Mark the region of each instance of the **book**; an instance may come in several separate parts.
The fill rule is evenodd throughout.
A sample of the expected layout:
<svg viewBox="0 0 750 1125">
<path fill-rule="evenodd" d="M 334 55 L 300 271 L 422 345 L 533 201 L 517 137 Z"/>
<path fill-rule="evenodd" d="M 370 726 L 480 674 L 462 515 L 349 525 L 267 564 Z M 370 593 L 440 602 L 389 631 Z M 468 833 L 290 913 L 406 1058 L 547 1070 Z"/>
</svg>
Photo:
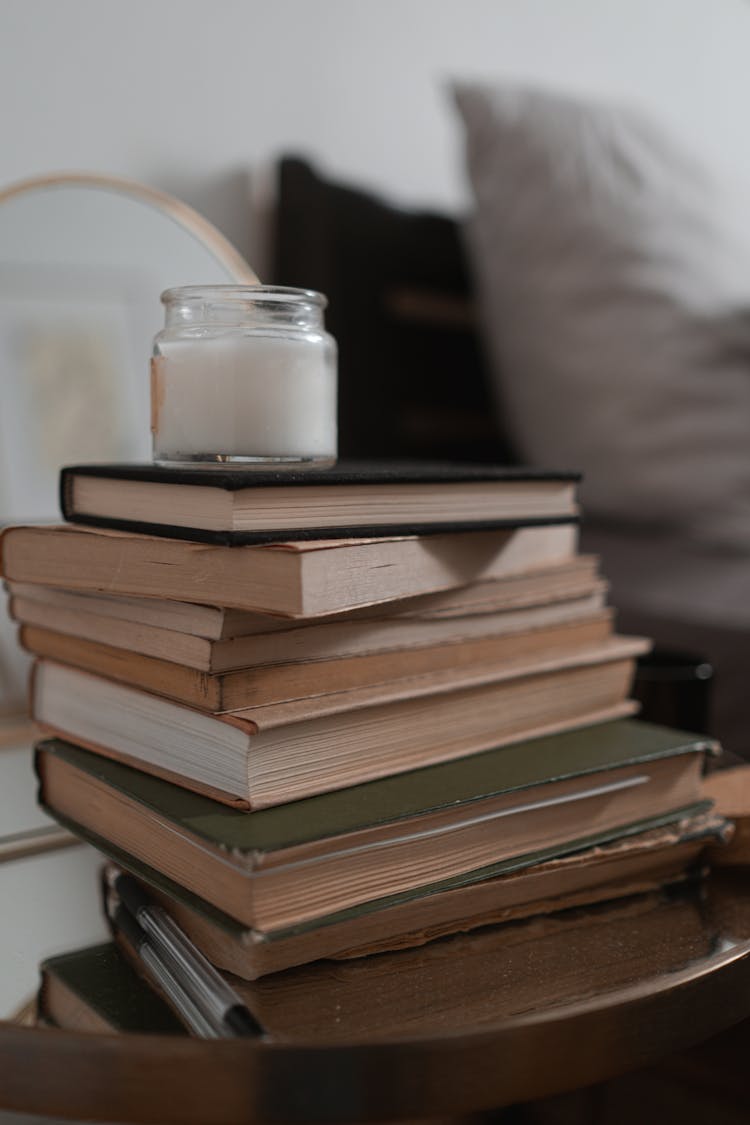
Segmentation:
<svg viewBox="0 0 750 1125">
<path fill-rule="evenodd" d="M 108 598 L 40 586 L 11 583 L 10 616 L 21 625 L 28 625 L 173 662 L 204 672 L 219 673 L 260 665 L 332 659 L 457 643 L 475 638 L 505 635 L 590 618 L 605 610 L 606 584 L 583 573 L 555 583 L 555 573 L 548 570 L 535 574 L 478 584 L 491 591 L 472 591 L 477 597 L 493 598 L 490 603 L 436 594 L 301 622 L 204 606 L 126 598 Z M 216 629 L 220 637 L 205 636 L 203 631 Z"/>
<path fill-rule="evenodd" d="M 106 942 L 46 959 L 40 966 L 41 979 L 37 1002 L 39 1019 L 45 1024 L 71 1031 L 170 1034 L 185 1035 L 185 1028 L 169 1007 L 128 963 L 113 942 Z"/>
<path fill-rule="evenodd" d="M 747 866 L 750 862 L 750 765 L 736 765 L 731 767 L 717 770 L 704 779 L 703 790 L 706 798 L 715 802 L 718 811 L 732 822 L 734 830 L 729 846 L 711 849 L 711 861 L 716 864 L 731 866 Z"/>
<path fill-rule="evenodd" d="M 469 676 L 488 680 L 514 664 L 522 663 L 530 669 L 536 659 L 547 665 L 556 653 L 569 655 L 605 642 L 612 634 L 612 612 L 601 611 L 589 617 L 521 632 L 384 652 L 287 663 L 267 663 L 225 672 L 207 673 L 169 661 L 24 624 L 19 632 L 20 646 L 35 656 L 66 664 L 214 713 L 231 712 L 246 708 L 275 704 L 381 685 L 386 699 L 389 685 L 396 682 L 400 692 L 404 678 L 426 678 L 440 673 L 442 687 L 460 686 Z"/>
<path fill-rule="evenodd" d="M 323 958 L 349 959 L 428 943 L 449 934 L 641 894 L 684 880 L 701 869 L 702 859 L 712 842 L 719 852 L 730 834 L 727 822 L 719 816 L 706 812 L 680 821 L 628 835 L 552 859 L 528 857 L 507 863 L 509 873 L 432 893 L 395 897 L 393 903 L 343 911 L 319 925 L 304 925 L 268 933 L 248 928 L 160 873 L 109 844 L 107 850 L 141 879 L 151 896 L 175 919 L 195 945 L 218 967 L 247 980 Z M 111 909 L 111 896 L 104 892 L 105 909 Z"/>
<path fill-rule="evenodd" d="M 0 574 L 7 580 L 93 593 L 165 599 L 299 618 L 313 617 L 517 574 L 573 558 L 576 549 L 577 528 L 569 525 L 533 527 L 491 532 L 468 532 L 457 535 L 278 543 L 258 546 L 224 547 L 100 529 L 53 525 L 8 527 L 0 535 Z"/>
<path fill-rule="evenodd" d="M 223 801 L 247 807 L 260 808 L 438 762 L 463 757 L 494 746 L 630 713 L 637 707 L 626 700 L 635 657 L 649 646 L 638 638 L 612 638 L 601 645 L 526 666 L 520 662 L 501 671 L 468 669 L 460 676 L 454 671 L 215 715 L 46 659 L 35 664 L 32 687 L 32 716 L 44 731 L 122 760 Z"/>
<path fill-rule="evenodd" d="M 704 757 L 713 744 L 675 732 L 636 723 L 613 723 L 514 746 L 247 815 L 57 739 L 39 744 L 36 754 L 41 804 L 66 826 L 81 829 L 149 865 L 251 928 L 270 931 L 324 918 L 357 906 L 429 886 L 433 891 L 499 873 L 497 865 L 520 856 L 548 851 L 546 858 L 584 847 L 589 836 L 615 835 L 650 818 L 678 819 L 709 806 L 701 803 L 700 780 Z"/>
<path fill-rule="evenodd" d="M 385 604 L 375 603 L 316 617 L 311 620 L 293 620 L 270 614 L 239 610 L 217 605 L 184 602 L 173 598 L 139 597 L 73 590 L 60 587 L 12 581 L 4 583 L 12 602 L 33 603 L 65 613 L 93 615 L 216 641 L 307 629 L 311 631 L 319 625 L 378 622 L 397 617 L 419 621 L 536 609 L 545 605 L 603 595 L 608 585 L 599 578 L 597 556 L 575 555 L 497 578 L 470 582 L 460 587 L 397 599 Z"/>
<path fill-rule="evenodd" d="M 572 521 L 579 517 L 575 497 L 579 474 L 494 465 L 370 462 L 342 462 L 331 468 L 298 470 L 220 469 L 163 467 L 152 464 L 114 464 L 70 466 L 61 471 L 60 494 L 61 510 L 68 521 L 178 538 L 228 544 L 262 543 L 282 539 L 314 539 L 437 533 Z"/>
<path fill-rule="evenodd" d="M 248 982 L 226 973 L 227 983 L 236 991 L 273 1042 L 348 1045 L 379 1040 L 398 1040 L 402 1050 L 421 1036 L 456 1035 L 466 1031 L 479 1038 L 482 1029 L 497 1025 L 498 1021 L 566 1004 L 591 1003 L 591 996 L 633 989 L 655 975 L 675 973 L 715 952 L 715 932 L 707 925 L 699 888 L 689 885 L 666 896 L 657 892 L 562 912 L 509 925 L 491 926 L 451 936 L 430 945 L 342 961 L 322 960 Z"/>
<path fill-rule="evenodd" d="M 60 587 L 12 581 L 4 583 L 12 602 L 42 606 L 72 615 L 86 614 L 210 640 L 219 641 L 307 629 L 313 637 L 315 626 L 356 623 L 366 629 L 371 621 L 381 623 L 395 618 L 418 622 L 460 617 L 465 618 L 503 612 L 534 610 L 550 604 L 603 596 L 608 585 L 599 578 L 597 556 L 575 555 L 537 566 L 531 558 L 524 564 L 531 567 L 493 579 L 473 581 L 459 587 L 401 598 L 385 603 L 375 603 L 300 620 L 289 619 L 273 614 L 245 611 L 217 605 L 184 602 L 173 598 L 139 597 L 73 590 Z"/>
<path fill-rule="evenodd" d="M 714 935 L 708 931 L 698 896 L 686 894 L 665 902 L 658 893 L 505 926 L 493 926 L 450 937 L 431 945 L 352 960 L 346 963 L 322 961 L 249 982 L 230 977 L 230 982 L 272 1039 L 321 1043 L 405 1039 L 442 1032 L 451 1037 L 465 1031 L 475 1035 L 499 1022 L 566 1003 L 591 1002 L 592 995 L 616 992 L 655 974 L 677 971 L 695 958 L 712 954 Z M 663 939 L 668 924 L 670 940 Z"/>
</svg>

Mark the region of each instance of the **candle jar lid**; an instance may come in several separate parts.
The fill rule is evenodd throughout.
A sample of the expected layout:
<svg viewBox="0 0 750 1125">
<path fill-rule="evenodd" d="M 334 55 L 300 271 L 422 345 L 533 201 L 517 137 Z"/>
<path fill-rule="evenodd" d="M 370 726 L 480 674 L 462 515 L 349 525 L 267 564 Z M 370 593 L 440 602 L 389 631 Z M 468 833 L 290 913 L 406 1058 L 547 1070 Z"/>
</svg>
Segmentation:
<svg viewBox="0 0 750 1125">
<path fill-rule="evenodd" d="M 221 285 L 180 287 L 164 291 L 165 329 L 155 337 L 152 364 L 152 424 L 154 459 L 160 463 L 252 467 L 321 467 L 335 462 L 337 447 L 336 412 L 336 344 L 324 326 L 325 297 L 316 291 L 275 286 Z"/>
</svg>

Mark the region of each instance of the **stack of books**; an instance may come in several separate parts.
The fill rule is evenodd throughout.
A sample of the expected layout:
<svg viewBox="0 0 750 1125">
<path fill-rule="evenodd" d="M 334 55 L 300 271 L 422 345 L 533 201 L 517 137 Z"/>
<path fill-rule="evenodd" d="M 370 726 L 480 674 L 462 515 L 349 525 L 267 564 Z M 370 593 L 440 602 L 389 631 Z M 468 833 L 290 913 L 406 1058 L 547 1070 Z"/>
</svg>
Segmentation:
<svg viewBox="0 0 750 1125">
<path fill-rule="evenodd" d="M 596 559 L 577 554 L 575 476 L 488 467 L 356 466 L 302 473 L 159 469 L 153 466 L 87 466 L 63 470 L 61 488 L 66 525 L 9 528 L 2 537 L 2 568 L 22 646 L 35 656 L 31 714 L 45 737 L 35 751 L 41 802 L 57 820 L 139 879 L 215 965 L 248 981 L 305 962 L 395 949 L 514 917 L 651 889 L 684 873 L 724 826 L 700 792 L 707 741 L 636 721 L 628 695 L 635 661 L 649 643 L 616 635 Z"/>
</svg>

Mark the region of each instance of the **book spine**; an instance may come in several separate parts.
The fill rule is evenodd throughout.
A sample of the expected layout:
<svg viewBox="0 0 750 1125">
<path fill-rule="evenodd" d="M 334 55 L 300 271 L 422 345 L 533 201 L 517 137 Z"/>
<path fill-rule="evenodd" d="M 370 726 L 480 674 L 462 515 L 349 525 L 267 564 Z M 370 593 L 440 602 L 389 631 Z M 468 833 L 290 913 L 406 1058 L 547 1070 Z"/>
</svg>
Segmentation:
<svg viewBox="0 0 750 1125">
<path fill-rule="evenodd" d="M 63 517 L 66 521 L 71 522 L 74 516 L 73 503 L 73 474 L 70 469 L 64 468 L 60 471 L 59 484 L 59 504 Z"/>
</svg>

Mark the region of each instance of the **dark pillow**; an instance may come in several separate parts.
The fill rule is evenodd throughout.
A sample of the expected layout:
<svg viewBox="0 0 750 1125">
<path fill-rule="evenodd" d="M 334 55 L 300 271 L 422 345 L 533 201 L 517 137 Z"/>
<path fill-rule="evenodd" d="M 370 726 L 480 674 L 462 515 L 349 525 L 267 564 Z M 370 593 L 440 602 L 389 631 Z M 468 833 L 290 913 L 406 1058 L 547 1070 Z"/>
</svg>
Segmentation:
<svg viewBox="0 0 750 1125">
<path fill-rule="evenodd" d="M 326 181 L 308 163 L 292 157 L 280 161 L 274 245 L 274 282 L 316 289 L 328 295 L 327 326 L 339 343 L 340 456 L 468 460 L 509 460 L 513 457 L 498 424 L 476 326 L 472 290 L 459 223 L 450 217 L 399 209 L 362 191 Z"/>
</svg>

